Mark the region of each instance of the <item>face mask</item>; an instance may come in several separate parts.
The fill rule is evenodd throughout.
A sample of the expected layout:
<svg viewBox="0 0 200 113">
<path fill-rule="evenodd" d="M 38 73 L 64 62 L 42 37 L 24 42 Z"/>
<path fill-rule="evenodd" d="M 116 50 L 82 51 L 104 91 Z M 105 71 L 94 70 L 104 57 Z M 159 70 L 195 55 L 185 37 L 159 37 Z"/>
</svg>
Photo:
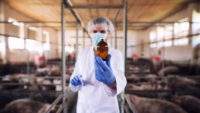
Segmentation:
<svg viewBox="0 0 200 113">
<path fill-rule="evenodd" d="M 107 38 L 107 34 L 98 33 L 95 33 L 91 34 L 92 41 L 95 45 L 96 47 L 99 42 L 100 42 L 101 38 L 103 38 L 105 40 Z"/>
</svg>

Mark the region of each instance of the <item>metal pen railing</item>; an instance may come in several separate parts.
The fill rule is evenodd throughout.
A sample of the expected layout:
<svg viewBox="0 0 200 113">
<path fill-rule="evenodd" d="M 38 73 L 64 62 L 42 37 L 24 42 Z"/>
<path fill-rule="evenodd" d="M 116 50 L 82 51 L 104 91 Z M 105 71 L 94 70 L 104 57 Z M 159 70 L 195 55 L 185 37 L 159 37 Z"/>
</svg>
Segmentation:
<svg viewBox="0 0 200 113">
<path fill-rule="evenodd" d="M 60 100 L 64 97 L 63 93 L 61 93 L 55 100 L 47 110 L 48 111 L 43 112 L 46 113 L 50 113 L 50 112 L 53 108 L 54 107 L 55 107 Z M 58 108 L 57 113 L 59 113 L 62 111 L 63 107 L 59 107 L 59 110 Z M 58 112 L 58 111 L 59 111 L 60 112 Z"/>
<path fill-rule="evenodd" d="M 39 78 L 50 79 L 61 79 L 63 77 L 20 77 L 10 76 L 6 77 L 0 76 L 0 78 L 20 78 L 21 79 L 26 78 L 35 79 Z M 71 77 L 66 77 L 69 78 Z"/>
<path fill-rule="evenodd" d="M 75 9 L 76 8 L 119 8 L 119 10 L 115 19 L 116 32 L 115 33 L 115 43 L 117 43 L 117 37 L 116 39 L 117 31 L 117 23 L 119 23 L 120 22 L 116 22 L 116 20 L 120 10 L 121 7 L 122 9 L 122 6 L 116 7 L 111 6 L 107 7 L 103 6 L 74 6 L 69 2 L 71 1 L 62 0 L 62 11 L 61 16 L 62 20 L 61 22 L 59 21 L 56 23 L 62 23 L 63 27 L 62 28 L 62 38 L 63 40 L 65 36 L 64 31 L 65 33 L 65 23 L 68 23 L 66 22 L 65 21 L 65 8 L 69 8 L 69 9 L 72 13 L 76 19 L 79 24 L 83 27 L 84 31 L 85 34 L 86 32 L 89 36 L 89 34 L 83 23 L 81 19 L 77 13 Z M 126 56 L 127 48 L 127 23 L 135 23 L 133 22 L 127 22 L 127 4 L 126 0 L 122 0 L 122 4 L 124 9 L 124 18 L 125 18 L 123 23 L 124 25 L 124 39 L 125 39 L 124 44 L 125 58 L 124 57 L 125 64 L 125 68 L 126 66 L 126 60 L 127 54 Z M 47 113 L 64 97 L 65 97 L 65 93 L 64 86 L 65 88 L 65 83 L 63 80 L 63 93 L 59 95 L 55 101 L 53 102 L 51 106 L 46 112 Z M 64 107 L 65 107 L 64 104 L 58 109 L 57 113 L 61 112 Z M 65 65 L 64 67 L 65 62 L 62 62 L 63 67 L 62 68 L 63 73 L 64 71 Z M 59 44 L 62 48 L 66 47 L 64 45 L 66 44 L 62 43 L 62 44 L 63 45 Z M 121 112 L 123 113 L 123 107 L 124 103 L 122 100 L 122 108 Z M 148 22 L 152 24 L 156 23 L 160 23 L 158 22 Z M 133 111 L 135 110 L 133 106 L 132 108 L 132 112 Z M 63 56 L 62 60 L 65 61 L 65 59 Z M 127 101 L 128 103 L 128 100 L 125 95 L 124 97 L 125 97 Z M 117 44 L 115 44 L 115 48 L 117 48 Z M 41 23 L 39 22 L 32 22 L 35 23 Z M 59 77 L 61 78 L 65 78 L 64 75 L 63 77 Z M 26 23 L 31 23 L 29 22 L 23 22 Z M 48 23 L 46 22 L 40 22 L 43 23 Z M 77 23 L 75 22 L 69 22 L 72 23 Z M 124 93 L 123 91 L 122 95 L 122 97 Z M 139 22 L 134 22 L 137 23 L 141 23 Z M 63 51 L 64 54 L 64 49 L 62 49 Z M 137 113 L 138 112 L 133 112 L 135 113 Z M 61 41 L 64 42 L 66 41 Z M 64 55 L 63 53 L 62 56 Z M 148 44 L 150 44 L 149 42 Z M 77 52 L 76 54 L 78 54 Z M 44 85 L 46 85 L 45 83 Z"/>
<path fill-rule="evenodd" d="M 60 113 L 63 109 L 63 105 L 60 105 L 60 106 L 56 113 Z"/>
<path fill-rule="evenodd" d="M 124 95 L 125 99 L 127 102 L 129 106 L 132 111 L 132 113 L 138 113 L 136 109 L 131 103 L 129 99 L 128 99 L 126 95 Z"/>
<path fill-rule="evenodd" d="M 27 85 L 35 85 L 42 86 L 42 85 L 46 86 L 50 86 L 63 85 L 58 83 L 59 84 L 53 84 L 49 83 L 45 84 L 41 83 L 31 83 L 29 80 L 34 79 L 40 78 L 47 79 L 62 79 L 62 77 L 13 77 L 15 76 L 4 77 L 0 76 L 0 79 L 6 78 L 7 80 L 7 78 L 10 79 L 19 79 L 18 83 L 6 83 L 2 82 L 4 81 L 0 82 L 0 86 L 4 85 L 2 86 L 8 86 L 19 85 L 21 90 L 22 87 L 20 86 Z M 28 81 L 29 82 L 23 82 L 23 79 L 28 79 Z M 69 79 L 71 77 L 66 77 L 66 79 Z M 65 84 L 68 85 L 68 83 Z"/>
<path fill-rule="evenodd" d="M 198 87 L 200 86 L 200 83 L 196 82 L 192 83 L 193 82 L 189 83 L 182 83 L 178 82 L 178 83 L 176 82 L 177 76 L 178 75 L 170 75 L 172 76 L 158 77 L 143 77 L 145 76 L 139 77 L 127 77 L 127 79 L 134 79 L 134 78 L 138 79 L 142 78 L 143 79 L 161 79 L 161 82 L 160 83 L 154 82 L 140 82 L 130 83 L 126 85 L 129 86 L 126 90 L 126 92 L 131 94 L 144 93 L 161 93 L 166 92 L 171 93 L 169 92 L 174 93 L 172 92 L 176 93 L 178 92 L 189 93 L 187 92 L 192 93 L 200 93 L 200 91 Z M 192 79 L 196 79 L 194 80 L 199 79 L 200 81 L 200 76 L 180 76 L 182 77 Z M 137 86 L 140 87 L 142 85 L 148 85 L 152 86 L 152 87 L 151 86 L 149 90 L 148 88 L 146 89 L 138 89 Z M 174 82 L 170 83 L 172 82 L 167 83 L 162 81 L 164 79 L 168 79 L 166 78 L 170 78 L 174 80 Z M 168 87 L 166 90 L 165 88 L 163 89 L 161 88 L 160 90 L 158 87 L 159 85 L 163 85 Z M 192 88 L 187 88 L 187 86 L 195 86 Z M 131 85 L 135 85 L 136 86 L 135 90 L 134 87 L 131 87 Z M 182 89 L 182 87 L 186 87 L 186 89 Z M 154 89 L 150 89 L 152 88 L 153 88 Z"/>
<path fill-rule="evenodd" d="M 151 79 L 155 79 L 168 78 L 177 77 L 177 75 L 169 75 L 171 76 L 167 76 L 161 77 L 163 76 L 150 77 L 141 76 L 135 77 L 126 77 L 127 79 L 140 78 Z M 180 76 L 182 77 L 191 78 L 192 79 L 196 78 L 200 78 L 200 75 L 196 76 Z"/>
</svg>

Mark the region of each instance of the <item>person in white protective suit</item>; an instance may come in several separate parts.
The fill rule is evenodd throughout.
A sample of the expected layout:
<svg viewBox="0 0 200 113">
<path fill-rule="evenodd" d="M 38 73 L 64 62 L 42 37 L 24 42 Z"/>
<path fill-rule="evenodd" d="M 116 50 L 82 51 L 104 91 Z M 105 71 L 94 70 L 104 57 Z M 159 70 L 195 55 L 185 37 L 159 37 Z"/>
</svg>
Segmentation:
<svg viewBox="0 0 200 113">
<path fill-rule="evenodd" d="M 119 113 L 119 107 L 117 99 L 117 95 L 121 93 L 124 89 L 127 83 L 124 73 L 124 64 L 122 55 L 120 51 L 113 48 L 108 43 L 108 47 L 109 55 L 108 61 L 103 61 L 100 57 L 95 55 L 96 51 L 96 47 L 101 38 L 105 39 L 107 41 L 108 38 L 110 34 L 114 29 L 113 25 L 110 21 L 110 20 L 104 17 L 99 17 L 92 19 L 88 24 L 88 30 L 92 39 L 93 45 L 93 46 L 85 49 L 80 52 L 76 63 L 74 71 L 70 79 L 70 89 L 75 92 L 78 91 L 77 113 Z"/>
</svg>

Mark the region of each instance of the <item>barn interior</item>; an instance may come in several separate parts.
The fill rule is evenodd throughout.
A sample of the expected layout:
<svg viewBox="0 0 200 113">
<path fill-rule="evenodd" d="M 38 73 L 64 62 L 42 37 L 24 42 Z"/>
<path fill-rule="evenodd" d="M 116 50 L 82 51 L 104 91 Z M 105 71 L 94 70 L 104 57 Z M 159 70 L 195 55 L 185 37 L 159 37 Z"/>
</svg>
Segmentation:
<svg viewBox="0 0 200 113">
<path fill-rule="evenodd" d="M 112 47 L 118 50 L 123 54 L 124 64 L 124 72 L 127 82 L 126 88 L 118 96 L 120 113 L 200 113 L 200 0 L 0 0 L 0 113 L 76 113 L 78 92 L 73 92 L 69 89 L 70 77 L 73 73 L 78 54 L 84 49 L 93 46 L 90 34 L 87 29 L 87 25 L 90 20 L 96 17 L 107 17 L 113 24 L 115 28 L 106 42 Z M 37 108 L 31 108 L 37 105 Z"/>
</svg>

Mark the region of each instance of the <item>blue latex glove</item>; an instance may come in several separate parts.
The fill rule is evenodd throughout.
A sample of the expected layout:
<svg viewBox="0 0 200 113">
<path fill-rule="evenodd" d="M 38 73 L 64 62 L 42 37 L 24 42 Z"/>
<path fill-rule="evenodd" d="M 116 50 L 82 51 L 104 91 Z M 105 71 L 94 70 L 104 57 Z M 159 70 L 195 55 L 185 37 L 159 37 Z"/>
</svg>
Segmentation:
<svg viewBox="0 0 200 113">
<path fill-rule="evenodd" d="M 110 64 L 111 55 L 108 56 L 108 62 L 107 60 L 105 64 L 104 62 L 99 56 L 95 56 L 94 61 L 95 72 L 95 76 L 98 81 L 102 82 L 106 85 L 110 85 L 111 84 L 115 81 L 115 77 L 112 71 Z"/>
<path fill-rule="evenodd" d="M 81 85 L 81 82 L 77 74 L 70 82 L 71 84 L 75 86 L 80 85 Z M 83 75 L 79 76 L 82 77 L 82 76 Z"/>
<path fill-rule="evenodd" d="M 111 69 L 112 72 L 111 64 L 110 66 L 111 55 L 109 53 L 108 58 L 108 60 L 106 62 L 107 66 Z"/>
</svg>

